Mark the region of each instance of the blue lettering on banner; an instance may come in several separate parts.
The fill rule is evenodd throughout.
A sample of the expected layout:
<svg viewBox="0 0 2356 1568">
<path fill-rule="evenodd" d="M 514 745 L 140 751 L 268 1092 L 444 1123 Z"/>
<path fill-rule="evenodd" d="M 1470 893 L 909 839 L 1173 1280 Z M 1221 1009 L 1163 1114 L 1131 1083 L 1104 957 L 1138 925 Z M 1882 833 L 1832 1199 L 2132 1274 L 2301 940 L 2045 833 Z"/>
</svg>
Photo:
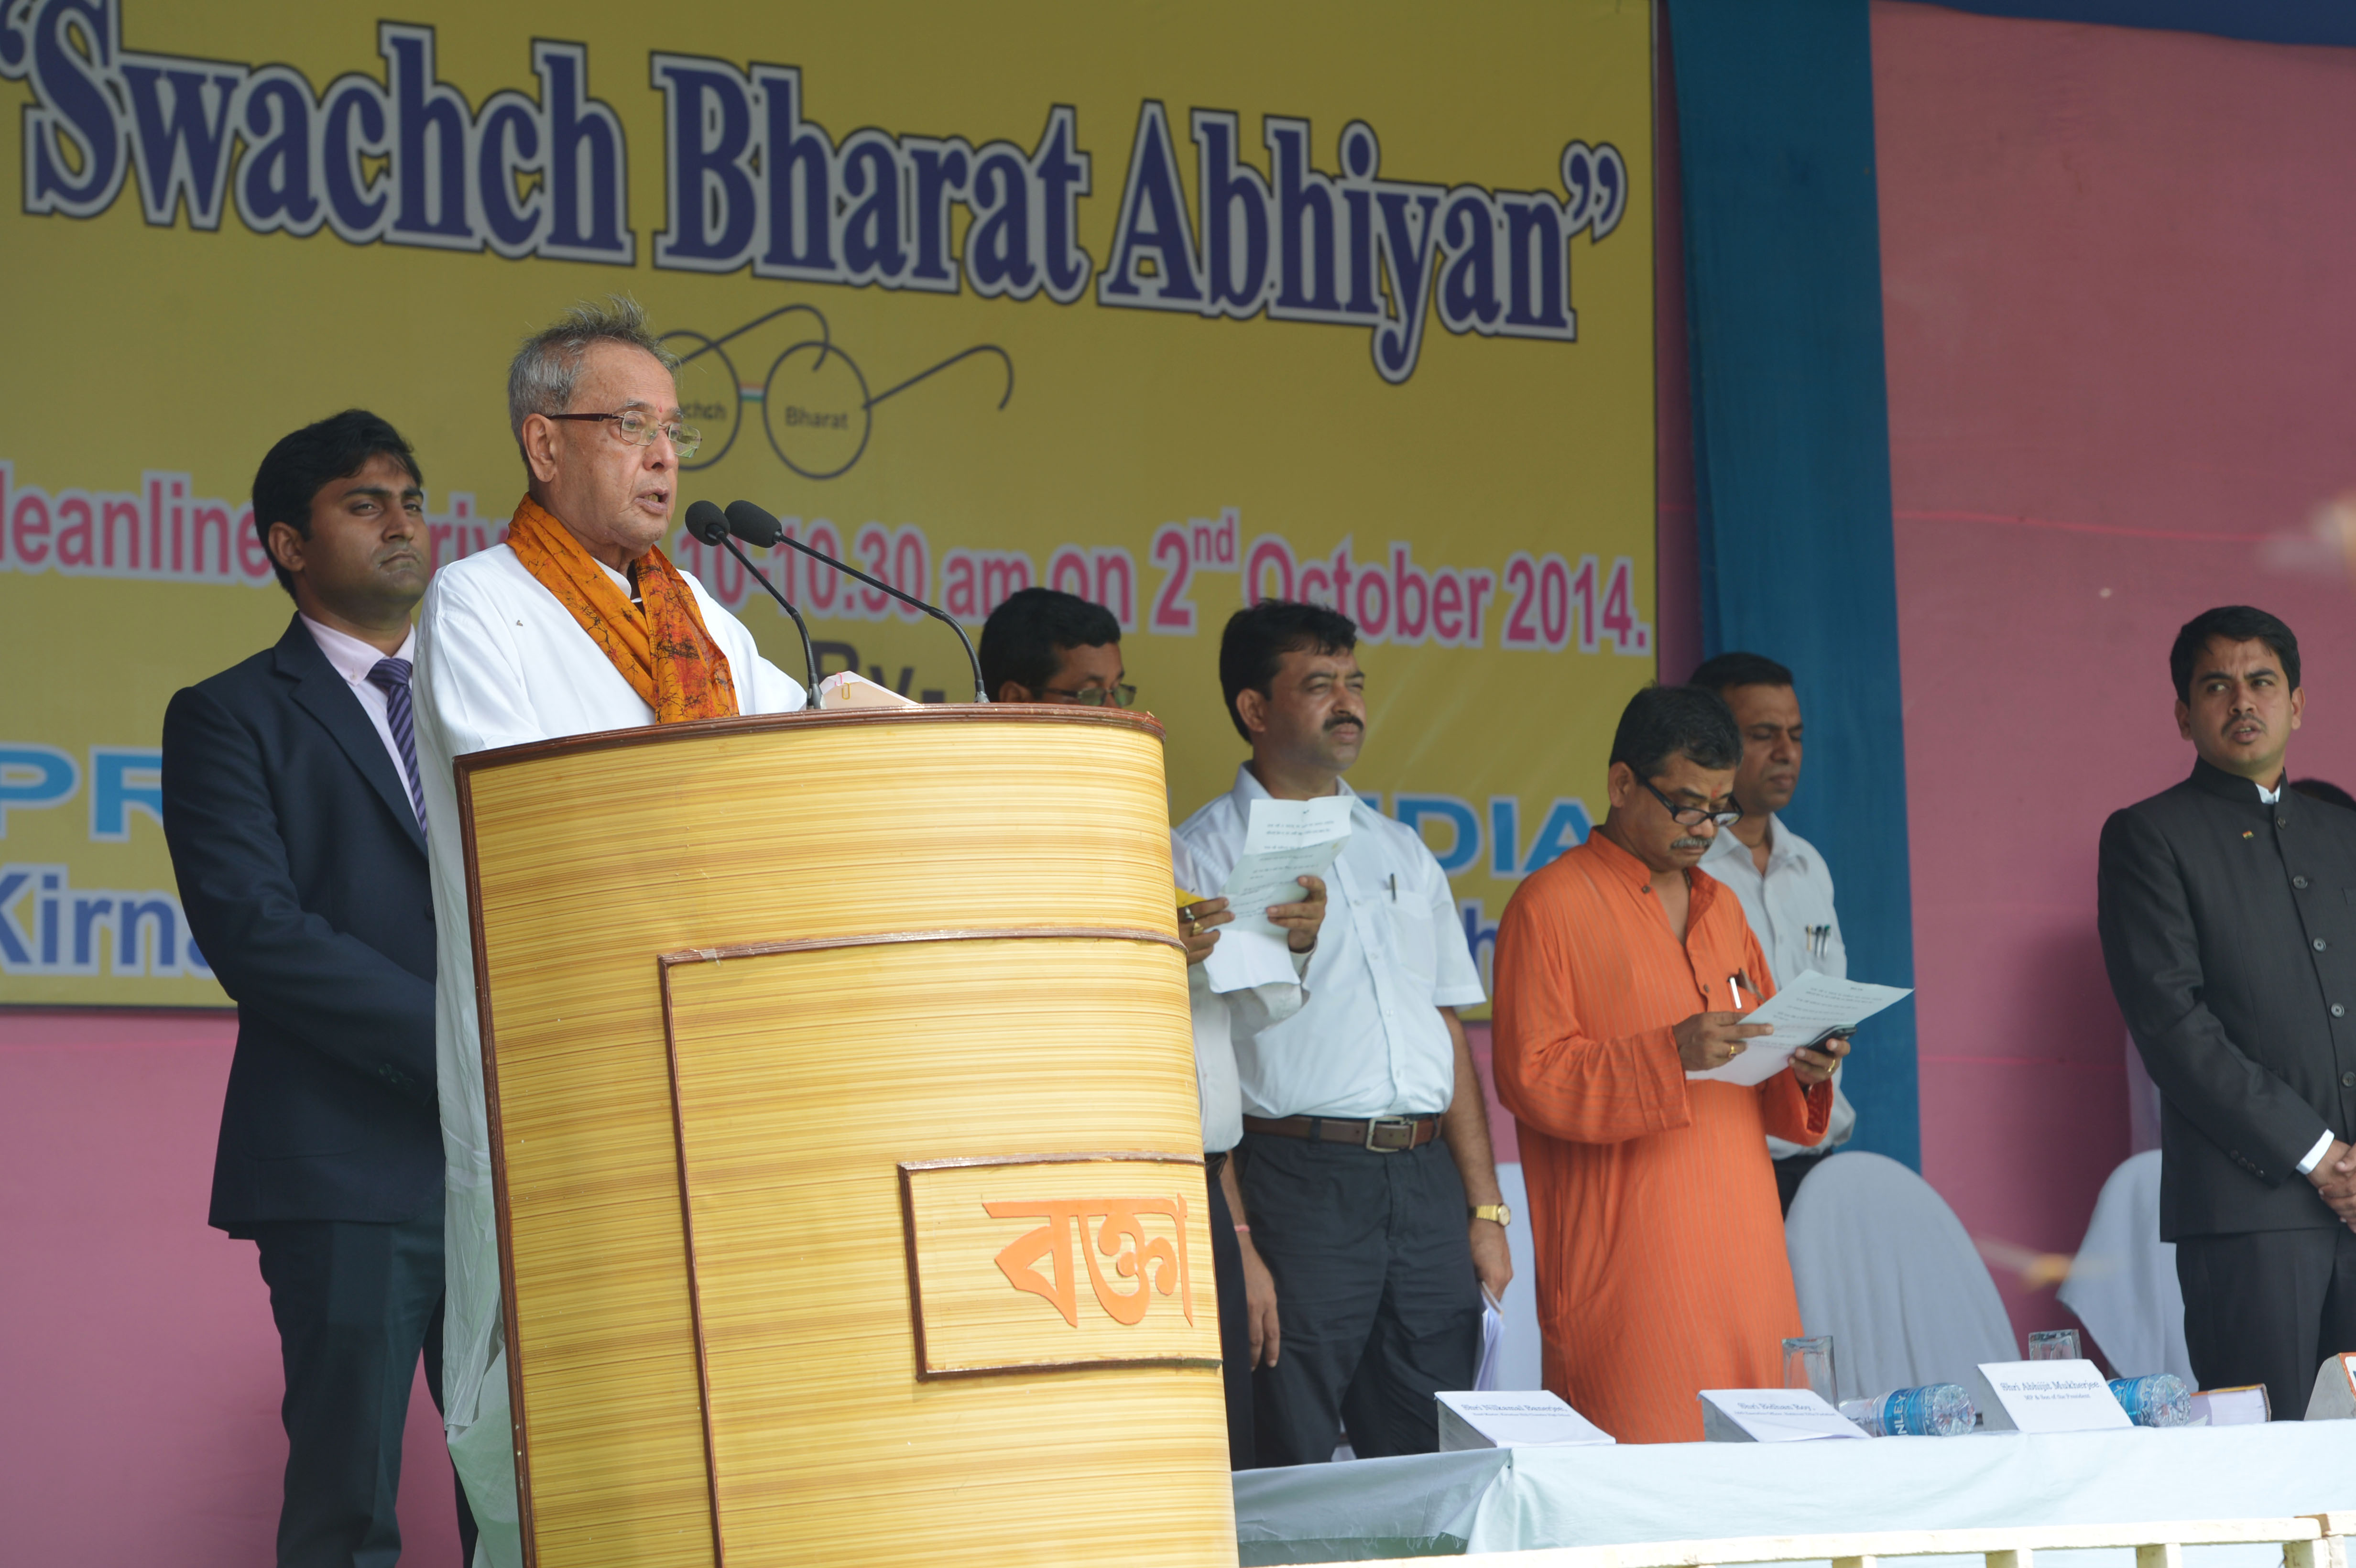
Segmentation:
<svg viewBox="0 0 2356 1568">
<path fill-rule="evenodd" d="M 1398 822 L 1418 832 L 1427 819 L 1445 824 L 1450 833 L 1446 849 L 1433 848 L 1442 871 L 1451 876 L 1472 869 L 1480 860 L 1482 836 L 1480 821 L 1470 803 L 1450 795 L 1401 793 L 1397 795 L 1394 814 Z"/>
<path fill-rule="evenodd" d="M 1484 901 L 1477 899 L 1459 900 L 1459 910 L 1469 950 L 1479 973 L 1483 994 L 1494 997 L 1494 960 L 1499 924 L 1485 919 Z"/>
<path fill-rule="evenodd" d="M 91 747 L 91 788 L 89 837 L 94 842 L 128 842 L 131 837 L 130 814 L 134 810 L 145 814 L 160 827 L 162 824 L 161 752 L 157 749 Z"/>
<path fill-rule="evenodd" d="M 1571 241 L 1602 242 L 1620 224 L 1631 194 L 1626 161 L 1610 143 L 1568 142 L 1553 166 L 1563 194 L 1383 177 L 1380 139 L 1364 120 L 1342 127 L 1331 170 L 1316 167 L 1311 123 L 1271 112 L 1259 116 L 1260 165 L 1249 154 L 1243 113 L 1192 108 L 1193 201 L 1163 101 L 1141 102 L 1106 265 L 1079 244 L 1079 202 L 1095 193 L 1075 107 L 1053 104 L 1033 146 L 861 128 L 838 140 L 810 112 L 802 69 L 651 51 L 650 81 L 662 99 L 664 226 L 653 248 L 655 267 L 850 287 L 916 290 L 1105 307 L 1363 328 L 1376 373 L 1394 385 L 1411 379 L 1432 316 L 1451 335 L 1577 342 Z M 24 211 L 81 220 L 100 215 L 133 183 L 146 224 L 217 230 L 226 208 L 252 231 L 308 238 L 326 226 L 338 240 L 634 266 L 637 249 L 626 223 L 628 149 L 622 119 L 590 92 L 587 48 L 542 38 L 531 46 L 532 91 L 498 89 L 477 104 L 438 74 L 436 28 L 387 20 L 377 24 L 381 74 L 346 72 L 319 91 L 296 69 L 148 54 L 122 48 L 123 0 L 0 0 L 0 77 L 31 83 L 22 123 Z"/>
<path fill-rule="evenodd" d="M 93 977 L 107 973 L 118 977 L 209 978 L 212 974 L 189 933 L 178 899 L 163 891 L 128 891 L 74 888 L 67 866 L 11 863 L 0 866 L 0 975 L 49 977 Z"/>
<path fill-rule="evenodd" d="M 35 99 L 23 114 L 23 207 L 27 213 L 91 219 L 112 207 L 127 179 L 135 186 L 145 223 L 171 228 L 184 210 L 193 230 L 216 230 L 227 208 L 252 232 L 310 236 L 324 224 L 348 244 L 386 243 L 634 265 L 636 240 L 626 226 L 627 149 L 620 117 L 588 93 L 585 47 L 541 39 L 531 49 L 537 95 L 510 89 L 492 93 L 478 109 L 437 73 L 435 28 L 384 20 L 377 29 L 383 76 L 347 72 L 318 92 L 297 69 L 143 53 L 122 48 L 120 0 L 11 0 L 0 8 L 0 78 L 29 80 Z"/>
<path fill-rule="evenodd" d="M 0 839 L 6 837 L 10 809 L 39 809 L 58 805 L 71 798 L 80 785 L 80 768 L 70 754 L 56 748 L 31 742 L 0 743 Z"/>
<path fill-rule="evenodd" d="M 1490 851 L 1488 871 L 1499 880 L 1515 879 L 1544 868 L 1570 848 L 1584 842 L 1591 831 L 1591 820 L 1583 801 L 1576 797 L 1557 798 L 1551 805 L 1526 854 L 1521 848 L 1519 800 L 1512 796 L 1492 796 L 1489 802 Z"/>
</svg>

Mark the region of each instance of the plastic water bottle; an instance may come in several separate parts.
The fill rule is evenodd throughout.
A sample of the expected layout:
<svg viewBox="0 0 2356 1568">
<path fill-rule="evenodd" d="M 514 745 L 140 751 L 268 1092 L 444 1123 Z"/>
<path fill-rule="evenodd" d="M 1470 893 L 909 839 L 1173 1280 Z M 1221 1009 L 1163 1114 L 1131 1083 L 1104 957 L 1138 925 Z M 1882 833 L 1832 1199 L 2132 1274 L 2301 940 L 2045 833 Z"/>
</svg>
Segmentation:
<svg viewBox="0 0 2356 1568">
<path fill-rule="evenodd" d="M 1873 1398 L 1841 1402 L 1838 1412 L 1872 1436 L 1897 1435 L 1927 1435 L 1946 1436 L 1968 1434 L 1974 1430 L 1977 1414 L 1973 1400 L 1961 1385 L 1946 1383 L 1894 1391 Z"/>
<path fill-rule="evenodd" d="M 2181 1381 L 2170 1372 L 2110 1381 L 2109 1389 L 2136 1426 L 2169 1427 L 2190 1425 L 2193 1418 L 2190 1394 Z"/>
</svg>

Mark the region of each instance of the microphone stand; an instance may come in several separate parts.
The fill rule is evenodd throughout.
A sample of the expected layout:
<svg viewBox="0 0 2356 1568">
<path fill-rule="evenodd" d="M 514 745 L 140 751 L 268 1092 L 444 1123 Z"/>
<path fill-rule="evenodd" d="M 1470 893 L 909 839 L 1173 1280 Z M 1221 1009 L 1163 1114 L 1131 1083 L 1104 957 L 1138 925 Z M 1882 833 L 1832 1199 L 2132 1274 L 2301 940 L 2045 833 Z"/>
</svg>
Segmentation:
<svg viewBox="0 0 2356 1568">
<path fill-rule="evenodd" d="M 707 545 L 716 544 L 725 548 L 776 602 L 798 628 L 804 650 L 808 688 L 807 703 L 814 709 L 818 699 L 818 677 L 813 644 L 806 623 L 800 612 L 792 604 L 732 538 L 725 518 L 712 504 L 704 500 L 691 507 L 685 520 L 690 532 Z M 710 516 L 698 516 L 707 510 Z"/>
<path fill-rule="evenodd" d="M 731 532 L 748 542 L 773 548 L 781 542 L 949 625 L 956 632 L 967 654 L 974 681 L 977 704 L 990 702 L 974 646 L 960 624 L 945 612 L 788 535 L 775 517 L 753 503 L 741 499 L 730 504 L 724 514 Z"/>
</svg>

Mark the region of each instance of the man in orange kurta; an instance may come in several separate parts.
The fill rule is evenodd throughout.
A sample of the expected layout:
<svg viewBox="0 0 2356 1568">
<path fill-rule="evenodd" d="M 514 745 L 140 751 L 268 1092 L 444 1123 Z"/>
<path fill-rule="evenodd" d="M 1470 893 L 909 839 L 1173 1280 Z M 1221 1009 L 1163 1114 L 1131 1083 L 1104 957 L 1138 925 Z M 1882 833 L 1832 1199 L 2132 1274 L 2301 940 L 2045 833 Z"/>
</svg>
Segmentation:
<svg viewBox="0 0 2356 1568">
<path fill-rule="evenodd" d="M 1702 1436 L 1699 1389 L 1781 1386 L 1781 1339 L 1802 1331 L 1765 1135 L 1813 1147 L 1829 1128 L 1832 1070 L 1847 1043 L 1832 1040 L 1753 1088 L 1686 1078 L 1730 1061 L 1767 1028 L 1740 1023 L 1740 1014 L 1772 994 L 1774 984 L 1736 897 L 1695 866 L 1718 830 L 1737 816 L 1730 796 L 1741 739 L 1719 698 L 1694 688 L 1653 688 L 1632 699 L 1613 741 L 1608 818 L 1589 840 L 1526 880 L 1505 909 L 1495 946 L 1494 1066 L 1500 1100 L 1517 1116 L 1534 1232 L 1545 1385 L 1622 1442 L 1697 1441 Z"/>
</svg>

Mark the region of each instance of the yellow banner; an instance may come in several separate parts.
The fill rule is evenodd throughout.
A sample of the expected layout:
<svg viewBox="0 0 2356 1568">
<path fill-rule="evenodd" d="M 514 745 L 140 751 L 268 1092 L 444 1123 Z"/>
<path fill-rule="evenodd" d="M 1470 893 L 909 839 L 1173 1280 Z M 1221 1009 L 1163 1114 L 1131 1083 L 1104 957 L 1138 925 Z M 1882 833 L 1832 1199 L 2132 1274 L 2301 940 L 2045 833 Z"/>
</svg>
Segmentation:
<svg viewBox="0 0 2356 1568">
<path fill-rule="evenodd" d="M 0 1002 L 191 1006 L 224 999 L 184 925 L 160 827 L 157 731 L 170 693 L 270 645 L 289 618 L 244 501 L 259 458 L 285 432 L 348 405 L 382 413 L 416 446 L 439 562 L 495 545 L 524 481 L 505 419 L 504 370 L 515 342 L 578 298 L 632 293 L 682 356 L 681 397 L 708 442 L 683 476 L 683 499 L 756 500 L 798 534 L 969 623 L 1026 583 L 1068 589 L 1114 610 L 1141 701 L 1166 722 L 1174 817 L 1227 787 L 1243 752 L 1221 705 L 1215 659 L 1224 619 L 1253 597 L 1314 598 L 1359 620 L 1373 721 L 1354 785 L 1423 832 L 1451 873 L 1481 962 L 1513 881 L 1585 835 L 1619 708 L 1654 673 L 1653 176 L 1649 6 L 1610 0 L 1518 0 L 1462 14 L 1401 3 L 1155 8 L 1072 4 L 764 8 L 576 7 L 563 16 L 500 0 L 369 6 L 24 0 L 0 7 L 0 163 L 20 184 L 0 216 L 12 347 L 0 421 L 0 616 L 10 677 L 0 715 Z M 948 630 L 781 549 L 768 570 L 810 617 L 829 671 L 852 666 L 915 697 L 962 699 L 970 682 Z M 673 556 L 745 617 L 771 658 L 801 675 L 793 629 L 734 561 L 681 537 Z"/>
</svg>

